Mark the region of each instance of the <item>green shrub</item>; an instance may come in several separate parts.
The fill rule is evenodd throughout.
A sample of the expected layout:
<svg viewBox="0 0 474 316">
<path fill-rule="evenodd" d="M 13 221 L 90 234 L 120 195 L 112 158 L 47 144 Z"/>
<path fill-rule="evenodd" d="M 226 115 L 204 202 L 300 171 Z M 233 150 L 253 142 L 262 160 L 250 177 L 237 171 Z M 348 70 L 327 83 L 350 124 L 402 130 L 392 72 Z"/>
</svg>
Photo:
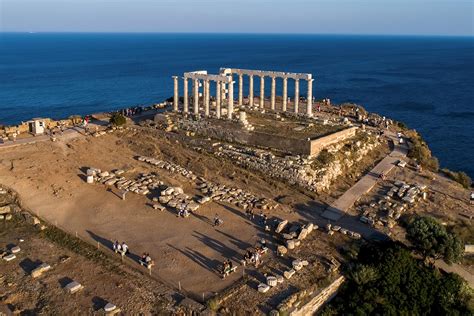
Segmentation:
<svg viewBox="0 0 474 316">
<path fill-rule="evenodd" d="M 323 310 L 322 314 L 330 316 L 335 315 L 472 315 L 473 311 L 469 303 L 472 299 L 472 292 L 468 291 L 468 286 L 465 281 L 455 274 L 442 274 L 432 268 L 424 265 L 418 260 L 402 245 L 392 242 L 379 243 L 371 242 L 362 247 L 357 260 L 356 279 L 350 274 L 346 281 L 339 290 L 337 295 Z"/>
<path fill-rule="evenodd" d="M 411 144 L 408 153 L 408 157 L 414 159 L 419 163 L 425 168 L 434 172 L 437 172 L 439 168 L 439 163 L 437 158 L 432 156 L 432 154 L 426 143 L 417 132 L 413 131 L 409 131 L 405 134 L 410 138 Z"/>
<path fill-rule="evenodd" d="M 472 181 L 470 177 L 464 172 L 455 172 L 445 168 L 441 170 L 443 173 L 451 179 L 459 183 L 465 188 L 467 189 L 471 187 Z"/>
<path fill-rule="evenodd" d="M 463 244 L 459 238 L 454 234 L 447 231 L 445 227 L 434 218 L 429 216 L 416 216 L 407 228 L 407 239 L 411 241 L 416 249 L 426 257 L 431 257 L 436 259 L 443 258 L 447 263 L 458 262 L 462 257 L 464 250 Z"/>
<path fill-rule="evenodd" d="M 208 299 L 207 304 L 210 310 L 215 311 L 217 311 L 219 309 L 220 305 L 218 300 L 214 298 L 213 298 L 209 300 Z"/>
<path fill-rule="evenodd" d="M 323 149 L 318 155 L 314 161 L 313 163 L 313 167 L 316 169 L 318 169 L 326 166 L 330 163 L 334 161 L 335 157 L 336 156 L 332 153 L 330 153 L 327 149 Z"/>
<path fill-rule="evenodd" d="M 116 126 L 124 125 L 126 122 L 126 117 L 119 113 L 114 113 L 110 119 L 110 123 Z"/>
</svg>

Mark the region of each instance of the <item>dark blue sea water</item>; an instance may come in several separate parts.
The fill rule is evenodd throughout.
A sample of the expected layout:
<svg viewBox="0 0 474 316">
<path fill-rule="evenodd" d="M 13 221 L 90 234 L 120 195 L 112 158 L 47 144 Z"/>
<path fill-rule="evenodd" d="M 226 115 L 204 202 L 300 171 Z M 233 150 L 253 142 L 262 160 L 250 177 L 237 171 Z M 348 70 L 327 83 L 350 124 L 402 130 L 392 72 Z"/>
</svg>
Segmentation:
<svg viewBox="0 0 474 316">
<path fill-rule="evenodd" d="M 58 118 L 120 108 L 132 105 L 156 103 L 172 95 L 172 76 L 188 71 L 205 69 L 215 73 L 222 66 L 241 68 L 275 70 L 313 73 L 315 77 L 314 94 L 316 98 L 329 97 L 334 102 L 355 101 L 370 110 L 404 122 L 410 127 L 419 130 L 443 165 L 454 170 L 465 170 L 474 178 L 474 164 L 472 160 L 474 150 L 474 38 L 300 35 L 130 34 L 10 34 L 0 33 L 0 123 L 9 124 L 39 116 Z M 290 83 L 289 94 L 294 93 Z M 256 81 L 255 92 L 259 88 Z"/>
</svg>

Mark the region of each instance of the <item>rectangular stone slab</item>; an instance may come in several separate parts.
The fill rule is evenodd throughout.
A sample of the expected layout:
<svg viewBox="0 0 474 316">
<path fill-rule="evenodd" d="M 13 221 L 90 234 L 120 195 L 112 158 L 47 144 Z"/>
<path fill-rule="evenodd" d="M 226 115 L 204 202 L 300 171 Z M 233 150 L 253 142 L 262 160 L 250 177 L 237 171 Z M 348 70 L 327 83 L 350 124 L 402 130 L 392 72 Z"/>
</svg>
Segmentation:
<svg viewBox="0 0 474 316">
<path fill-rule="evenodd" d="M 9 255 L 3 257 L 4 260 L 8 262 L 9 261 L 11 261 L 15 259 L 17 257 L 13 254 L 9 254 Z"/>
<path fill-rule="evenodd" d="M 72 294 L 73 293 L 80 291 L 83 287 L 81 284 L 75 281 L 72 282 L 65 286 L 65 290 Z"/>
</svg>

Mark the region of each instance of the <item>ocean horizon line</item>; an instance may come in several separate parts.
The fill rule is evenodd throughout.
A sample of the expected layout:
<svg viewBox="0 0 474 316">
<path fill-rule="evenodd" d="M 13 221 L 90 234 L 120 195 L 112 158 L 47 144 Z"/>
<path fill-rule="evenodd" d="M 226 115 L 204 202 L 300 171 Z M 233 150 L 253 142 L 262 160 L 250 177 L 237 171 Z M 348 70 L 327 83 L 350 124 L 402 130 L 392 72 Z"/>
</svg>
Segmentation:
<svg viewBox="0 0 474 316">
<path fill-rule="evenodd" d="M 0 31 L 0 34 L 70 34 L 91 34 L 96 35 L 96 34 L 119 35 L 235 35 L 256 36 L 260 36 L 264 35 L 269 36 L 324 36 L 347 37 L 384 37 L 391 38 L 389 37 L 416 38 L 455 38 L 474 39 L 474 34 L 466 35 L 434 34 L 389 34 L 367 33 L 310 33 L 276 32 L 187 32 L 167 32 L 145 31 Z"/>
</svg>

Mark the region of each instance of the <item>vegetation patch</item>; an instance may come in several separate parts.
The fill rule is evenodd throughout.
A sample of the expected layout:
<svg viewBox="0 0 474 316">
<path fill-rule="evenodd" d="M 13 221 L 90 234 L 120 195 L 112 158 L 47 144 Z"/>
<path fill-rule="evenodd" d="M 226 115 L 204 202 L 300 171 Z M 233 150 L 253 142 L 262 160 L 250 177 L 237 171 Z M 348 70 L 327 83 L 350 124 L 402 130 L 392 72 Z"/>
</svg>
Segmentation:
<svg viewBox="0 0 474 316">
<path fill-rule="evenodd" d="M 110 119 L 110 123 L 111 123 L 116 126 L 120 126 L 125 124 L 126 122 L 126 117 L 121 114 L 117 112 L 113 114 Z"/>
<path fill-rule="evenodd" d="M 336 157 L 333 153 L 329 152 L 327 149 L 323 149 L 318 155 L 314 161 L 313 162 L 313 169 L 319 169 L 324 167 L 328 165 L 334 161 Z"/>
<path fill-rule="evenodd" d="M 464 172 L 455 172 L 445 168 L 440 171 L 451 179 L 461 184 L 464 188 L 468 189 L 472 186 L 472 181 L 470 177 Z"/>
<path fill-rule="evenodd" d="M 443 259 L 448 263 L 457 262 L 461 260 L 463 253 L 463 242 L 453 233 L 448 232 L 446 228 L 438 222 L 435 218 L 427 216 L 425 217 L 417 216 L 408 224 L 407 231 L 407 237 L 413 244 L 416 249 L 426 258 L 430 257 L 436 259 Z"/>
<path fill-rule="evenodd" d="M 439 163 L 437 158 L 432 156 L 432 154 L 426 143 L 419 134 L 415 131 L 411 130 L 406 132 L 406 135 L 410 138 L 411 144 L 408 153 L 408 157 L 416 160 L 422 166 L 434 172 L 437 172 L 439 168 Z"/>
<path fill-rule="evenodd" d="M 455 274 L 441 274 L 436 270 L 426 266 L 419 260 L 415 259 L 403 246 L 392 242 L 365 244 L 359 252 L 356 263 L 349 266 L 347 272 L 348 278 L 333 301 L 323 309 L 322 315 L 471 315 L 474 310 L 471 305 L 473 293 L 464 280 Z"/>
</svg>

